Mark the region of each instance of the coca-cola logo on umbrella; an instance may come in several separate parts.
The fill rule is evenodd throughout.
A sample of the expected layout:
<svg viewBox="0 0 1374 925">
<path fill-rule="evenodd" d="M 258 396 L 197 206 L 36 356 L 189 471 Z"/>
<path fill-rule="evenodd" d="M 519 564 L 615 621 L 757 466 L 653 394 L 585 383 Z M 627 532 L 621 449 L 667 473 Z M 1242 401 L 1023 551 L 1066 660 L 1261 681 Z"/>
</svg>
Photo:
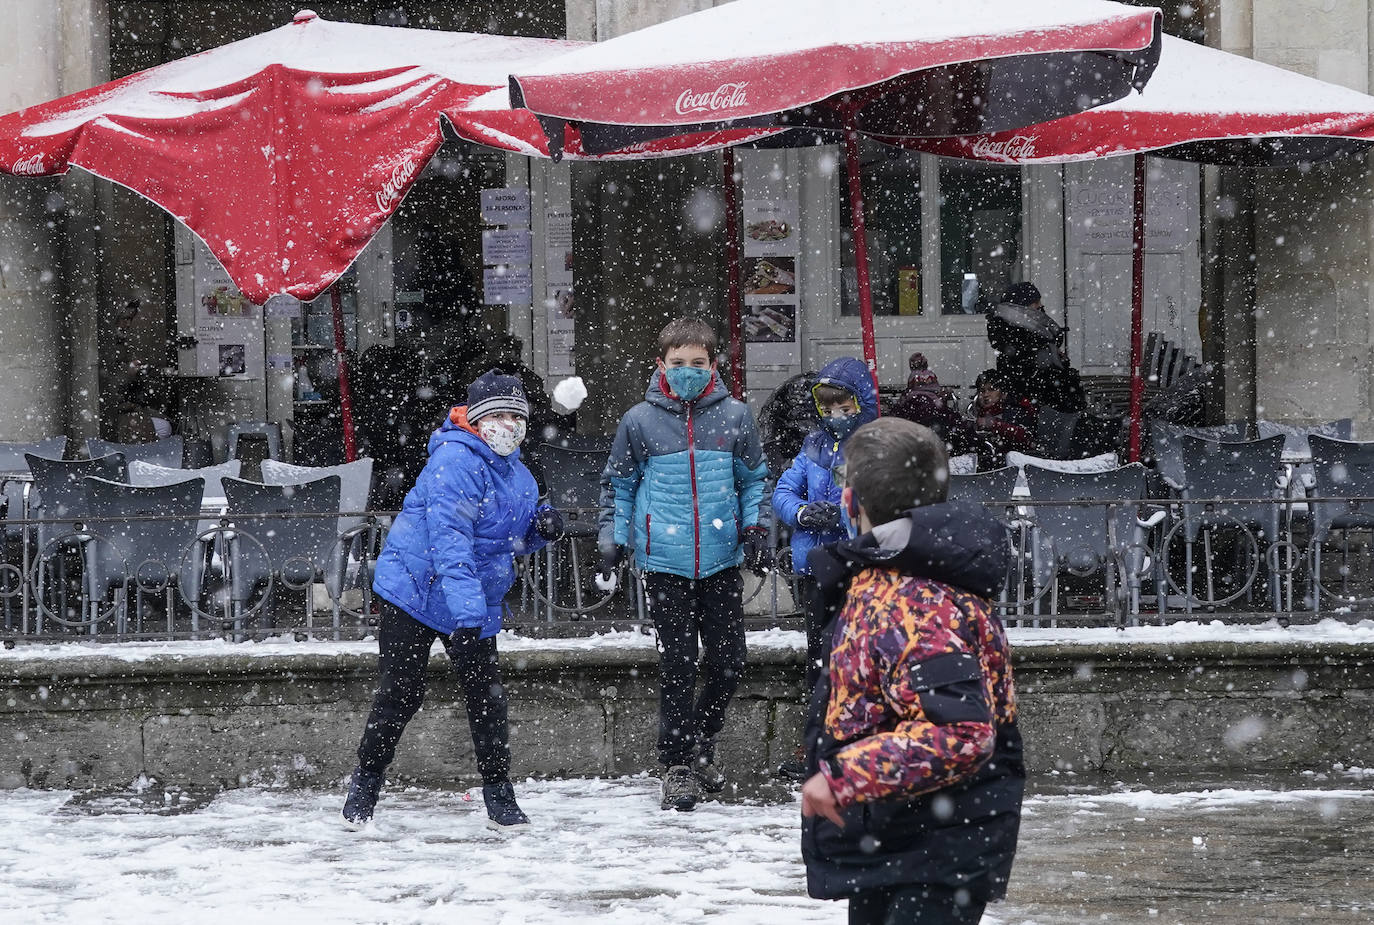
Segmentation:
<svg viewBox="0 0 1374 925">
<path fill-rule="evenodd" d="M 396 166 L 382 188 L 375 194 L 375 201 L 378 208 L 383 214 L 389 213 L 402 199 L 410 181 L 416 175 L 417 167 L 414 159 L 406 159 Z"/>
<path fill-rule="evenodd" d="M 13 165 L 10 172 L 14 175 L 27 176 L 39 176 L 47 173 L 42 153 L 37 153 L 29 157 L 18 160 Z"/>
<path fill-rule="evenodd" d="M 747 82 L 723 83 L 713 90 L 697 91 L 686 89 L 679 95 L 675 105 L 676 113 L 684 115 L 697 112 L 715 112 L 742 107 L 747 104 L 746 95 Z"/>
<path fill-rule="evenodd" d="M 1038 135 L 1014 135 L 998 142 L 988 138 L 979 138 L 973 143 L 972 152 L 975 156 L 991 158 L 1004 158 L 1012 160 L 1035 158 L 1035 145 Z"/>
</svg>

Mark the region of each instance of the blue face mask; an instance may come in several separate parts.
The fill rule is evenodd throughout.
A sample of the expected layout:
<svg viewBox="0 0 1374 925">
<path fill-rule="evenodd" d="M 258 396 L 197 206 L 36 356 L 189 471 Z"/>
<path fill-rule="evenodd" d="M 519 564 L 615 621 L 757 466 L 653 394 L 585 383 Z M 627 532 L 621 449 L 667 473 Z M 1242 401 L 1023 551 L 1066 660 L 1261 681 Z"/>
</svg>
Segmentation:
<svg viewBox="0 0 1374 925">
<path fill-rule="evenodd" d="M 827 415 L 824 419 L 825 425 L 837 439 L 844 440 L 858 425 L 860 416 L 856 414 L 845 414 L 843 415 Z"/>
<path fill-rule="evenodd" d="M 667 367 L 664 374 L 674 395 L 686 402 L 694 401 L 702 395 L 711 382 L 713 373 L 711 369 L 686 366 Z"/>
</svg>

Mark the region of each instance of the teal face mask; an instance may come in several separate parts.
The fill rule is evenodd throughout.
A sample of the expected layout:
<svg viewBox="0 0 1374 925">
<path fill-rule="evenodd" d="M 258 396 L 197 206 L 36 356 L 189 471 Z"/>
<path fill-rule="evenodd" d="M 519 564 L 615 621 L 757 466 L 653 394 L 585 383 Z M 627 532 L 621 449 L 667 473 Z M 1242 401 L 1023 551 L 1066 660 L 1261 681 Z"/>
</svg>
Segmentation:
<svg viewBox="0 0 1374 925">
<path fill-rule="evenodd" d="M 677 397 L 686 402 L 694 401 L 702 395 L 711 382 L 713 373 L 711 369 L 686 366 L 668 367 L 664 374 L 670 388 Z"/>
</svg>

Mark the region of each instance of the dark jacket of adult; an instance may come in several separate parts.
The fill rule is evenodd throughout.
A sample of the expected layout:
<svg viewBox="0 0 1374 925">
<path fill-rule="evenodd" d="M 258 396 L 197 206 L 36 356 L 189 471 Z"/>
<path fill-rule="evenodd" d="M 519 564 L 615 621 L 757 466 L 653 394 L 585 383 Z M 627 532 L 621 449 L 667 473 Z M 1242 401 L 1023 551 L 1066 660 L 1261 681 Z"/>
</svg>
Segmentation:
<svg viewBox="0 0 1374 925">
<path fill-rule="evenodd" d="M 842 829 L 820 816 L 803 819 L 802 848 L 812 897 L 834 899 L 896 885 L 929 884 L 966 889 L 984 903 L 1004 896 L 1015 850 L 1025 776 L 1005 634 L 990 605 L 1005 581 L 1009 558 L 1005 527 L 980 506 L 953 502 L 918 508 L 859 537 L 812 551 L 810 559 L 821 590 L 817 604 L 828 622 L 826 665 L 813 693 L 806 735 L 808 774 L 823 773 L 830 782 L 846 824 Z"/>
</svg>

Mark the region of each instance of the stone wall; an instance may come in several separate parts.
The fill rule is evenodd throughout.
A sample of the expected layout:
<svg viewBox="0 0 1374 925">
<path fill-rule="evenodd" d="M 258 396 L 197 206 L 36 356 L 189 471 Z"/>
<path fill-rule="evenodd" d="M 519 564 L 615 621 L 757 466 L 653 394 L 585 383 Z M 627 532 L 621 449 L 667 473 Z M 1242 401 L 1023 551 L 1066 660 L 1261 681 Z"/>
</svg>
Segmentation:
<svg viewBox="0 0 1374 925">
<path fill-rule="evenodd" d="M 121 654 L 25 658 L 13 651 L 0 660 L 0 787 L 122 787 L 142 773 L 185 786 L 332 786 L 350 770 L 375 679 L 375 656 L 343 645 L 338 654 L 165 655 L 131 660 Z M 1031 770 L 1101 770 L 1112 774 L 1322 770 L 1336 763 L 1374 766 L 1374 731 L 1365 718 L 1374 702 L 1374 665 L 1366 648 L 1347 644 L 1293 645 L 1196 643 L 1183 645 L 1039 646 L 1018 650 L 1016 669 Z M 656 653 L 646 648 L 559 649 L 552 646 L 502 654 L 510 694 L 515 774 L 522 776 L 587 776 L 628 774 L 652 768 L 657 704 Z M 801 652 L 756 647 L 719 750 L 720 761 L 738 776 L 763 776 L 795 747 L 801 720 Z M 473 780 L 473 761 L 461 701 L 443 655 L 431 660 L 428 704 L 408 729 L 391 772 L 418 783 L 441 786 Z"/>
</svg>

